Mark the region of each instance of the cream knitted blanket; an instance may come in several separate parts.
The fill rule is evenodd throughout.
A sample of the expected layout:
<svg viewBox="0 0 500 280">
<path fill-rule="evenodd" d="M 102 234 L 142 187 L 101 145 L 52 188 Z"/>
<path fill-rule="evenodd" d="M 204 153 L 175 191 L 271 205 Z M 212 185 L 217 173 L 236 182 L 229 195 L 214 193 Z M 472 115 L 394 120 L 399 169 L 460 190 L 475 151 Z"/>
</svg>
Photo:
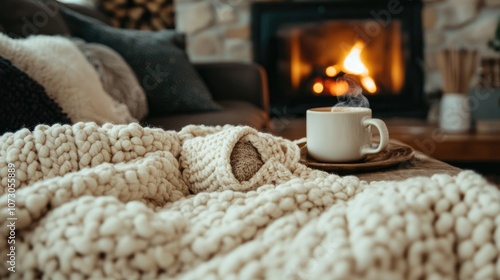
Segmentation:
<svg viewBox="0 0 500 280">
<path fill-rule="evenodd" d="M 0 208 L 2 260 L 0 278 L 109 279 L 448 279 L 500 279 L 500 193 L 479 175 L 467 170 L 454 177 L 437 174 L 429 178 L 418 177 L 399 182 L 376 182 L 369 184 L 353 176 L 343 177 L 309 169 L 299 163 L 299 149 L 289 141 L 258 132 L 248 127 L 217 127 L 189 126 L 180 132 L 141 127 L 137 124 L 97 126 L 91 123 L 79 123 L 72 126 L 39 126 L 33 131 L 24 130 L 0 136 L 0 157 L 1 189 Z M 252 174 L 242 181 L 233 176 L 236 147 L 242 143 L 255 149 L 247 157 L 257 156 L 255 162 L 261 167 L 249 166 Z M 15 164 L 16 196 L 8 197 L 9 162 Z M 10 255 L 13 248 L 15 252 L 15 262 L 6 262 L 6 252 Z M 8 205 L 8 198 L 14 198 L 15 205 Z M 9 245 L 7 239 L 16 241 Z"/>
</svg>

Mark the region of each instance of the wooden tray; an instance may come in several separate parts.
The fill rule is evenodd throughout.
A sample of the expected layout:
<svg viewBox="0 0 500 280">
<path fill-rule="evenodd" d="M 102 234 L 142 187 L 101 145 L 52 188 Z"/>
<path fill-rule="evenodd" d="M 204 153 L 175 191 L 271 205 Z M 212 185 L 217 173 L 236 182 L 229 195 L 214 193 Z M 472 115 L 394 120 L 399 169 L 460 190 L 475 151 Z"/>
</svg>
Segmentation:
<svg viewBox="0 0 500 280">
<path fill-rule="evenodd" d="M 414 158 L 415 152 L 411 147 L 390 142 L 386 150 L 376 154 L 368 155 L 362 160 L 358 162 L 346 163 L 327 163 L 319 162 L 309 157 L 307 153 L 307 146 L 304 144 L 301 148 L 301 158 L 300 163 L 307 165 L 309 167 L 335 173 L 357 173 L 378 170 L 388 168 L 408 161 Z"/>
</svg>

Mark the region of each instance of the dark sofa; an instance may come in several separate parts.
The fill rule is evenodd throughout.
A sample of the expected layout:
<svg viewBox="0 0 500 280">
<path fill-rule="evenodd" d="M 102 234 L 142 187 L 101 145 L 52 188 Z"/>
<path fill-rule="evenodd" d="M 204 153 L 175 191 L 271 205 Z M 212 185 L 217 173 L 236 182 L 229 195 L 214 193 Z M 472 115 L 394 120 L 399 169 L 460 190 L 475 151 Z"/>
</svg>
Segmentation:
<svg viewBox="0 0 500 280">
<path fill-rule="evenodd" d="M 159 127 L 169 130 L 178 130 L 189 124 L 222 125 L 228 124 L 237 125 L 248 125 L 260 130 L 269 129 L 269 106 L 266 75 L 262 68 L 256 64 L 240 62 L 222 62 L 218 63 L 211 63 L 193 64 L 196 70 L 208 88 L 213 98 L 222 108 L 218 111 L 168 113 L 160 115 L 150 116 L 140 120 L 142 124 Z M 23 0 L 23 1 L 0 4 L 0 16 L 4 17 L 0 21 L 0 31 L 12 36 L 11 26 L 9 26 L 8 17 L 14 17 L 23 18 L 24 23 L 29 16 L 36 13 L 31 4 L 40 4 L 48 1 L 36 0 Z M 102 13 L 96 9 L 74 4 L 60 4 L 69 9 L 109 24 L 109 19 Z M 72 35 L 69 31 L 53 28 L 48 24 L 37 28 L 37 34 L 56 35 Z M 52 22 L 55 17 L 50 19 Z"/>
<path fill-rule="evenodd" d="M 236 125 L 247 125 L 260 130 L 270 131 L 268 110 L 269 106 L 266 75 L 262 68 L 256 64 L 232 62 L 222 62 L 218 63 L 209 63 L 195 64 L 196 69 L 208 87 L 215 101 L 223 107 L 220 111 L 212 112 L 189 113 L 168 115 L 157 117 L 148 117 L 142 122 L 147 125 L 159 126 L 165 129 L 171 129 L 178 130 L 184 126 L 190 124 L 219 125 L 229 124 Z"/>
</svg>

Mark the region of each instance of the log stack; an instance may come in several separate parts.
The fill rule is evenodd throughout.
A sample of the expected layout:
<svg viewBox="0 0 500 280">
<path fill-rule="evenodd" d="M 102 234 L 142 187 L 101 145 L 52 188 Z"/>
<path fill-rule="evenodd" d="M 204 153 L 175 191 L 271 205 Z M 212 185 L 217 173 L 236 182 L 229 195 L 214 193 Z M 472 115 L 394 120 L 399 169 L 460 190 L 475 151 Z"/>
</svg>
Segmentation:
<svg viewBox="0 0 500 280">
<path fill-rule="evenodd" d="M 100 9 L 110 17 L 112 25 L 116 27 L 130 29 L 152 30 L 171 29 L 175 27 L 175 22 L 173 0 L 100 0 Z"/>
</svg>

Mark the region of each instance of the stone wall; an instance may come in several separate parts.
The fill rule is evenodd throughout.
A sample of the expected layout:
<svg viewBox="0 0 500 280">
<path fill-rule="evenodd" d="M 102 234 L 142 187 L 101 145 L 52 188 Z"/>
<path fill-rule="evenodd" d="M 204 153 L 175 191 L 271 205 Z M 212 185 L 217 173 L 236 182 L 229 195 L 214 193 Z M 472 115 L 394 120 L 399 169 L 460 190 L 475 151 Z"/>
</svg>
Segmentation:
<svg viewBox="0 0 500 280">
<path fill-rule="evenodd" d="M 192 61 L 198 62 L 205 61 L 251 61 L 250 22 L 250 4 L 253 0 L 175 0 L 176 14 L 176 25 L 178 30 L 187 34 L 188 44 L 188 53 Z M 441 80 L 437 70 L 435 55 L 437 51 L 447 46 L 465 46 L 479 49 L 482 56 L 491 56 L 498 55 L 487 48 L 487 41 L 493 37 L 497 23 L 500 18 L 500 0 L 424 0 L 425 4 L 423 14 L 425 49 L 425 69 L 426 79 L 425 92 L 431 92 L 440 88 Z"/>
<path fill-rule="evenodd" d="M 176 29 L 187 34 L 188 44 L 188 53 L 192 61 L 251 61 L 250 24 L 250 6 L 251 0 L 174 0 L 176 12 Z"/>
</svg>

